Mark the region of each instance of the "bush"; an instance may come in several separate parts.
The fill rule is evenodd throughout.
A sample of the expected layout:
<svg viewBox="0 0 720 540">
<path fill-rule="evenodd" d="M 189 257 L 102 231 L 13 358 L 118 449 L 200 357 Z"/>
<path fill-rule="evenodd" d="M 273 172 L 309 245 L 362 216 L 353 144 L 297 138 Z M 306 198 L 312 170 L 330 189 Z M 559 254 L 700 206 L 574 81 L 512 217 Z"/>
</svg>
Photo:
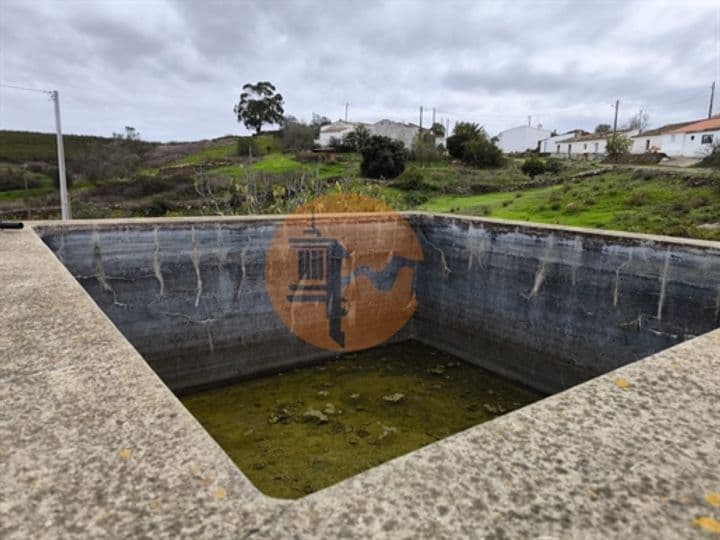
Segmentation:
<svg viewBox="0 0 720 540">
<path fill-rule="evenodd" d="M 619 133 L 615 133 L 608 138 L 606 146 L 606 151 L 609 157 L 615 160 L 628 153 L 632 145 L 631 139 Z"/>
<path fill-rule="evenodd" d="M 435 144 L 435 137 L 418 134 L 414 142 L 410 156 L 410 160 L 426 163 L 436 162 L 442 159 L 442 153 Z"/>
<path fill-rule="evenodd" d="M 331 137 L 328 146 L 338 153 L 348 153 L 356 151 L 355 143 L 353 141 L 351 137 L 347 137 L 352 134 L 348 134 L 341 139 L 335 137 Z"/>
<path fill-rule="evenodd" d="M 462 160 L 466 163 L 478 167 L 500 167 L 503 163 L 503 158 L 501 150 L 485 136 L 479 136 L 478 138 L 469 141 L 464 144 L 463 155 Z"/>
<path fill-rule="evenodd" d="M 29 188 L 41 187 L 42 183 L 39 179 L 35 178 L 30 174 L 18 168 L 5 167 L 3 170 L 0 170 L 0 191 L 15 190 Z"/>
<path fill-rule="evenodd" d="M 422 205 L 430 199 L 424 192 L 418 191 L 408 191 L 404 197 L 404 201 L 405 205 L 411 208 L 415 208 Z"/>
<path fill-rule="evenodd" d="M 705 167 L 720 168 L 720 145 L 714 144 L 709 154 L 704 157 L 696 166 L 701 167 Z"/>
<path fill-rule="evenodd" d="M 362 157 L 361 168 L 361 174 L 365 177 L 379 179 L 391 179 L 396 177 L 402 173 L 405 169 L 405 165 L 408 158 L 407 152 L 402 142 L 393 140 L 387 137 L 379 136 L 371 136 L 366 144 L 361 150 Z"/>
<path fill-rule="evenodd" d="M 447 148 L 448 152 L 453 158 L 462 160 L 464 163 L 478 167 L 497 167 L 502 165 L 504 161 L 502 155 L 502 151 L 498 148 L 493 140 L 489 139 L 484 129 L 475 123 L 459 122 L 454 129 L 453 135 L 447 138 Z"/>
<path fill-rule="evenodd" d="M 92 182 L 97 182 L 118 177 L 128 177 L 135 173 L 143 161 L 149 147 L 140 141 L 116 138 L 106 143 L 98 142 L 87 145 L 81 155 L 67 163 L 74 172 Z"/>
<path fill-rule="evenodd" d="M 453 135 L 448 137 L 446 141 L 447 146 L 447 150 L 450 156 L 456 159 L 462 159 L 463 155 L 464 147 L 466 140 L 465 138 L 459 135 Z"/>
<path fill-rule="evenodd" d="M 392 184 L 393 187 L 406 191 L 429 191 L 434 188 L 431 184 L 427 183 L 421 170 L 415 167 L 408 167 Z"/>
<path fill-rule="evenodd" d="M 244 136 L 238 137 L 237 146 L 237 154 L 242 157 L 247 157 L 251 155 L 254 157 L 260 157 L 271 153 L 282 152 L 281 142 L 276 136 L 268 134 L 260 134 L 262 135 Z"/>
<path fill-rule="evenodd" d="M 52 167 L 50 171 L 53 181 L 53 185 L 56 190 L 60 191 L 60 182 L 59 169 L 56 167 Z M 69 191 L 73 183 L 73 175 L 66 169 L 65 173 L 66 181 L 66 186 Z"/>
<path fill-rule="evenodd" d="M 558 158 L 550 157 L 552 158 L 547 159 L 545 163 L 545 171 L 554 174 L 559 174 L 563 170 L 564 166 L 562 161 Z"/>
<path fill-rule="evenodd" d="M 529 158 L 524 161 L 521 167 L 522 172 L 531 178 L 544 173 L 546 169 L 545 163 L 539 158 Z"/>
<path fill-rule="evenodd" d="M 312 150 L 314 142 L 314 127 L 297 122 L 292 122 L 286 124 L 282 130 L 280 140 L 283 150 L 288 151 L 293 151 Z"/>
</svg>

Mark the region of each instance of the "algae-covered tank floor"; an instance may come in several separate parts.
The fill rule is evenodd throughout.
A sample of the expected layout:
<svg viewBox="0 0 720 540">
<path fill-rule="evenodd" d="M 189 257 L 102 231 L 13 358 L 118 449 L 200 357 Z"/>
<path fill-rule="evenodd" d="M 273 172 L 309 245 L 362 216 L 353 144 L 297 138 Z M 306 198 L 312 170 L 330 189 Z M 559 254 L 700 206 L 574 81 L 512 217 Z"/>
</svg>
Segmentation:
<svg viewBox="0 0 720 540">
<path fill-rule="evenodd" d="M 540 395 L 442 352 L 413 341 L 406 342 L 336 357 L 330 361 L 183 397 L 184 404 L 223 448 L 255 486 L 267 495 L 284 498 L 298 498 L 425 445 L 540 399 Z"/>
</svg>

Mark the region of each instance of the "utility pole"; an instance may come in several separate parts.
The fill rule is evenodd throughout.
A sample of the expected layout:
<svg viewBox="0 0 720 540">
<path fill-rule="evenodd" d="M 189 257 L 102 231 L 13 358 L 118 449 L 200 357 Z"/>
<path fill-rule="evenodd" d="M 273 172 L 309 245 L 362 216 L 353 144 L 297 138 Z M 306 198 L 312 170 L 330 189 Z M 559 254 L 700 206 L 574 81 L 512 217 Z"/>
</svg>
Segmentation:
<svg viewBox="0 0 720 540">
<path fill-rule="evenodd" d="M 712 82 L 711 89 L 709 105 L 708 120 L 712 117 L 715 88 L 715 81 Z"/>
<path fill-rule="evenodd" d="M 619 99 L 617 99 L 614 107 L 615 109 L 614 119 L 613 128 L 613 134 L 615 134 L 617 130 L 618 111 L 619 109 Z"/>
<path fill-rule="evenodd" d="M 642 133 L 643 129 L 643 116 L 644 112 L 642 108 L 639 110 L 638 123 L 638 134 Z"/>
<path fill-rule="evenodd" d="M 346 102 L 345 107 L 345 120 L 347 123 L 348 119 L 348 116 L 349 102 Z"/>
<path fill-rule="evenodd" d="M 528 127 L 531 127 L 531 115 L 528 115 Z"/>
<path fill-rule="evenodd" d="M 435 124 L 436 122 L 436 109 L 437 108 L 433 107 L 432 112 L 432 124 L 431 126 Z"/>
<path fill-rule="evenodd" d="M 56 126 L 57 152 L 58 160 L 58 172 L 60 193 L 61 213 L 61 220 L 67 220 L 72 219 L 71 210 L 69 202 L 65 168 L 64 147 L 61 126 L 61 122 L 59 98 L 59 92 L 56 90 L 51 91 L 34 88 L 30 88 L 8 84 L 0 83 L 0 87 L 11 88 L 19 90 L 42 93 L 50 96 L 54 103 L 54 107 Z"/>
<path fill-rule="evenodd" d="M 68 198 L 68 193 L 65 166 L 64 149 L 62 132 L 61 127 L 61 121 L 59 95 L 59 91 L 55 90 L 50 94 L 54 104 L 56 128 L 58 167 L 61 207 L 61 220 L 67 220 L 72 219 L 71 210 Z"/>
<path fill-rule="evenodd" d="M 419 113 L 419 125 L 420 129 L 422 129 L 423 117 L 423 106 L 420 106 Z"/>
<path fill-rule="evenodd" d="M 450 136 L 449 129 L 449 127 L 450 121 L 448 117 L 446 120 L 446 129 L 445 134 L 446 138 Z"/>
</svg>

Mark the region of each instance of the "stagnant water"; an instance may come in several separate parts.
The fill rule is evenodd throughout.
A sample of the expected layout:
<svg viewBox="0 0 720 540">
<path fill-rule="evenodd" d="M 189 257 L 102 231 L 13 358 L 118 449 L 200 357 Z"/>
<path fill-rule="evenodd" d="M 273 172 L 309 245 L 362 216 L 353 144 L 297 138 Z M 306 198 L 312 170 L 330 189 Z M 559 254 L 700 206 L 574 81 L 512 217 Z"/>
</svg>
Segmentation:
<svg viewBox="0 0 720 540">
<path fill-rule="evenodd" d="M 271 497 L 297 498 L 318 490 L 391 459 L 537 400 L 542 396 L 445 353 L 413 341 L 409 341 L 357 353 L 346 354 L 322 363 L 183 397 L 182 401 L 258 489 Z"/>
</svg>

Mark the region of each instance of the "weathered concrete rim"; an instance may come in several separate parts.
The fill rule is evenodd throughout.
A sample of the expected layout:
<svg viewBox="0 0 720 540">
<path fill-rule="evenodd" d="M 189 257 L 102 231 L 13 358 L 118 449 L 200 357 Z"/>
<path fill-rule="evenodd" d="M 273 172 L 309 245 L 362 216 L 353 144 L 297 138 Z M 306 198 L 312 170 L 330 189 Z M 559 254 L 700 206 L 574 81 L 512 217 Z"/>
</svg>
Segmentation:
<svg viewBox="0 0 720 540">
<path fill-rule="evenodd" d="M 315 219 L 326 219 L 356 217 L 399 216 L 407 218 L 422 216 L 433 218 L 443 218 L 456 221 L 466 221 L 479 224 L 495 225 L 511 229 L 521 228 L 526 231 L 555 231 L 570 234 L 575 233 L 600 238 L 625 239 L 671 245 L 677 245 L 716 249 L 720 250 L 720 241 L 708 240 L 601 229 L 485 217 L 453 213 L 443 213 L 412 210 L 393 212 L 362 212 L 315 214 Z M 30 228 L 44 229 L 67 228 L 90 229 L 100 226 L 138 225 L 209 224 L 219 223 L 266 222 L 271 223 L 291 219 L 308 219 L 311 214 L 262 214 L 258 215 L 171 217 L 70 220 L 66 221 L 56 220 L 30 220 L 23 222 Z"/>
<path fill-rule="evenodd" d="M 152 534 L 202 536 L 253 534 L 259 537 L 302 536 L 382 536 L 559 535 L 608 536 L 631 532 L 648 537 L 689 537 L 702 534 L 692 519 L 716 512 L 702 501 L 705 493 L 720 486 L 720 441 L 704 427 L 720 424 L 720 330 L 714 331 L 524 408 L 428 446 L 292 503 L 262 496 L 186 410 L 36 234 L 36 227 L 239 222 L 283 219 L 279 216 L 54 222 L 30 222 L 26 231 L 0 231 L 0 290 L 5 303 L 0 314 L 0 359 L 0 389 L 5 417 L 0 413 L 0 436 L 13 444 L 0 450 L 3 482 L 0 494 L 0 536 L 129 535 Z M 502 226 L 589 233 L 600 237 L 621 237 L 718 249 L 720 243 L 474 218 L 462 218 Z M 612 494 L 585 506 L 582 486 L 612 490 Z M 643 479 L 654 474 L 668 483 L 675 499 L 659 501 L 664 486 Z M 93 436 L 78 431 L 77 422 L 86 422 Z M 71 404 L 92 389 L 92 398 Z M 552 506 L 559 501 L 568 507 L 561 511 Z M 565 473 L 551 472 L 556 463 Z M 413 212 L 402 215 L 437 215 Z"/>
</svg>

